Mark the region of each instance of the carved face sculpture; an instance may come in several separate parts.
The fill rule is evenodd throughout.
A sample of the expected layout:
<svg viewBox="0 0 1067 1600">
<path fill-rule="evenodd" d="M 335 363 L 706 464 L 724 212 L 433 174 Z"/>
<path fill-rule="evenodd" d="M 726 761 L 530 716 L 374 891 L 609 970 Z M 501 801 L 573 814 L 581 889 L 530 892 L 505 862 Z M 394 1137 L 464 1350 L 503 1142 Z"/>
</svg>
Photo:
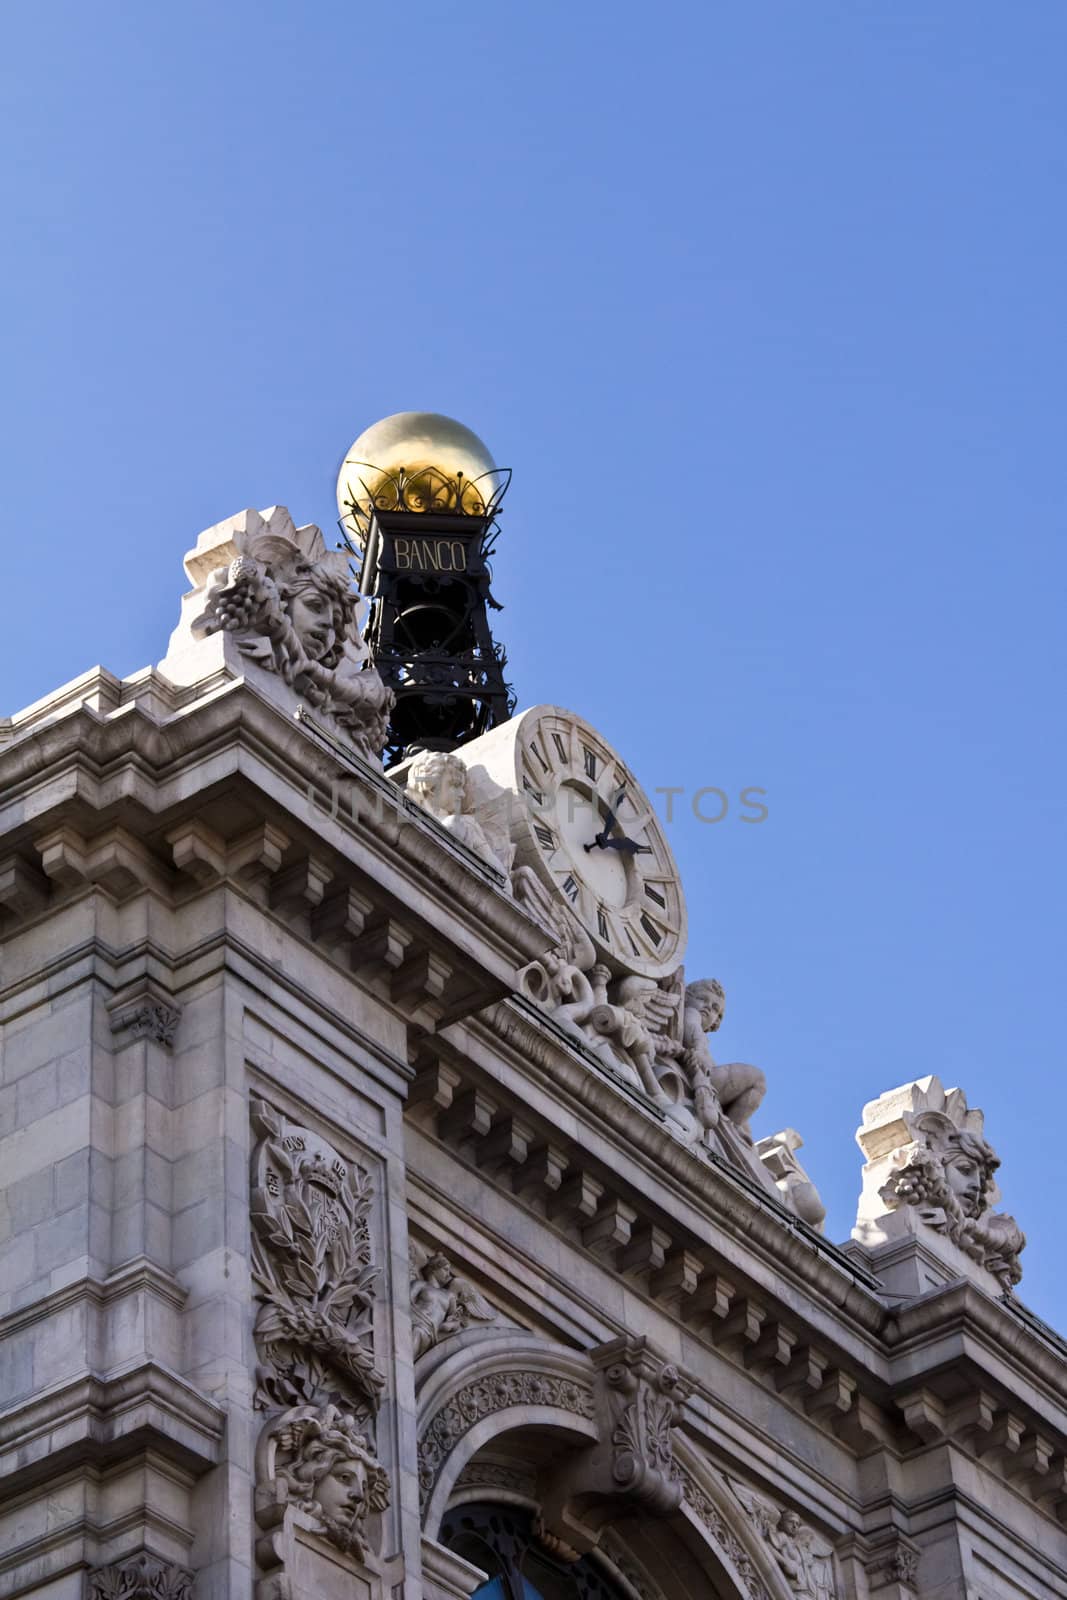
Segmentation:
<svg viewBox="0 0 1067 1600">
<path fill-rule="evenodd" d="M 360 1517 L 367 1501 L 368 1473 L 366 1463 L 353 1457 L 339 1458 L 319 1481 L 313 1492 L 313 1498 L 324 1519 L 331 1524 L 347 1525 Z"/>
<path fill-rule="evenodd" d="M 783 1511 L 779 1519 L 779 1529 L 791 1538 L 795 1538 L 800 1530 L 801 1523 L 797 1512 Z"/>
<path fill-rule="evenodd" d="M 721 1000 L 716 998 L 708 1001 L 701 1009 L 701 1016 L 702 1025 L 706 1033 L 717 1031 L 722 1021 L 724 1008 Z"/>
<path fill-rule="evenodd" d="M 717 1031 L 723 1019 L 725 1007 L 725 995 L 720 985 L 713 980 L 702 980 L 690 988 L 690 1004 L 694 999 L 699 1007 L 700 1023 L 704 1032 L 709 1033 Z"/>
<path fill-rule="evenodd" d="M 947 1160 L 944 1169 L 946 1182 L 956 1196 L 965 1215 L 972 1217 L 978 1216 L 983 1208 L 985 1184 L 985 1175 L 978 1161 L 963 1151 Z"/>
<path fill-rule="evenodd" d="M 462 812 L 466 794 L 467 773 L 462 761 L 447 753 L 426 753 L 415 760 L 409 775 L 409 785 L 422 804 L 434 814 L 441 817 L 456 816 Z"/>
<path fill-rule="evenodd" d="M 427 1281 L 434 1283 L 443 1288 L 448 1286 L 454 1278 L 454 1272 L 452 1266 L 443 1255 L 438 1254 L 430 1257 L 427 1261 L 424 1268 L 424 1276 Z"/>
<path fill-rule="evenodd" d="M 332 606 L 329 598 L 310 582 L 294 592 L 289 599 L 287 608 L 294 630 L 298 636 L 309 659 L 319 661 L 331 651 L 336 641 Z"/>
</svg>

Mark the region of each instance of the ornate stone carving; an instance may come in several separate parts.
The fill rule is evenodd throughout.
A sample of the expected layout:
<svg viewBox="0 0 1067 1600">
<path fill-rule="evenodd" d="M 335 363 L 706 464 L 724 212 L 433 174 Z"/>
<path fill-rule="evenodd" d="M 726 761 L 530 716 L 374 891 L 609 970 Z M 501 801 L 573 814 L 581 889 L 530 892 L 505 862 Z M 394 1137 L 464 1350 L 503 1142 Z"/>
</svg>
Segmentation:
<svg viewBox="0 0 1067 1600">
<path fill-rule="evenodd" d="M 462 1388 L 433 1416 L 419 1443 L 419 1478 L 422 1503 L 425 1509 L 447 1457 L 466 1433 L 483 1418 L 515 1406 L 549 1406 L 586 1418 L 593 1417 L 593 1392 L 591 1387 L 569 1378 L 527 1371 L 502 1373 L 473 1381 Z"/>
<path fill-rule="evenodd" d="M 160 1001 L 146 999 L 122 1010 L 112 1017 L 112 1031 L 116 1033 L 126 1031 L 133 1038 L 148 1038 L 168 1048 L 173 1046 L 181 1014 L 180 1009 Z"/>
<path fill-rule="evenodd" d="M 636 1561 L 630 1553 L 621 1537 L 609 1528 L 602 1535 L 599 1548 L 605 1557 L 629 1586 L 639 1600 L 662 1600 L 663 1591 L 655 1584 L 650 1576 Z"/>
<path fill-rule="evenodd" d="M 344 552 L 327 551 L 321 530 L 311 525 L 297 529 L 284 508 L 273 508 L 265 517 L 251 511 L 207 531 L 185 561 L 189 575 L 203 585 L 198 612 L 188 617 L 192 640 L 221 631 L 232 634 L 241 654 L 267 671 L 278 675 L 310 705 L 333 719 L 359 754 L 377 760 L 386 742 L 388 717 L 396 698 L 369 664 L 360 626 L 364 605 L 352 589 L 348 557 Z M 171 646 L 172 656 L 180 642 L 177 635 Z"/>
<path fill-rule="evenodd" d="M 832 1552 L 829 1546 L 820 1545 L 814 1533 L 793 1510 L 780 1508 L 735 1480 L 727 1479 L 729 1487 L 761 1535 L 798 1600 L 835 1600 L 836 1594 Z"/>
<path fill-rule="evenodd" d="M 427 751 L 416 756 L 408 770 L 406 791 L 412 800 L 431 815 L 460 842 L 497 871 L 504 874 L 506 884 L 510 887 L 509 871 L 514 850 L 507 838 L 493 836 L 475 813 L 470 800 L 468 769 L 458 756 L 450 753 Z"/>
<path fill-rule="evenodd" d="M 970 1109 L 961 1089 L 945 1091 L 937 1076 L 930 1076 L 887 1093 L 865 1107 L 857 1139 L 868 1158 L 856 1233 L 866 1242 L 878 1232 L 878 1219 L 894 1213 L 917 1219 L 934 1233 L 944 1235 L 1009 1291 L 1021 1280 L 1019 1257 L 1026 1241 L 1014 1218 L 991 1209 L 999 1194 L 993 1177 L 1000 1161 L 984 1137 L 983 1112 Z"/>
<path fill-rule="evenodd" d="M 364 1422 L 375 1414 L 384 1382 L 374 1365 L 372 1325 L 373 1292 L 377 1271 L 373 1264 L 368 1220 L 372 1195 L 370 1180 L 357 1164 L 346 1161 L 319 1136 L 288 1121 L 260 1099 L 253 1102 L 253 1124 L 261 1137 L 253 1155 L 252 1225 L 253 1278 L 259 1304 L 254 1334 L 260 1359 L 256 1405 L 264 1407 L 335 1399 L 347 1406 Z"/>
<path fill-rule="evenodd" d="M 473 1322 L 489 1322 L 496 1319 L 496 1311 L 467 1280 L 457 1275 L 447 1257 L 439 1252 L 429 1253 L 413 1243 L 411 1254 L 411 1303 L 413 1358 L 417 1360 L 424 1352 L 451 1335 L 462 1331 Z"/>
<path fill-rule="evenodd" d="M 772 1600 L 771 1595 L 738 1537 L 729 1526 L 712 1499 L 689 1473 L 684 1473 L 682 1478 L 685 1502 L 701 1524 L 710 1538 L 725 1554 L 744 1584 L 749 1600 Z"/>
<path fill-rule="evenodd" d="M 532 1468 L 516 1467 L 493 1461 L 485 1461 L 475 1458 L 462 1471 L 456 1481 L 456 1490 L 483 1490 L 488 1489 L 520 1495 L 530 1499 L 535 1497 L 536 1475 Z"/>
<path fill-rule="evenodd" d="M 579 1555 L 596 1546 L 602 1528 L 621 1516 L 636 1512 L 656 1516 L 671 1514 L 681 1503 L 683 1491 L 673 1452 L 672 1431 L 680 1415 L 681 1402 L 690 1387 L 677 1370 L 654 1351 L 646 1339 L 623 1336 L 590 1352 L 597 1371 L 596 1412 L 599 1442 L 551 1464 L 542 1477 L 542 1522 L 547 1533 Z"/>
<path fill-rule="evenodd" d="M 598 963 L 590 936 L 558 898 L 550 895 L 527 866 L 512 874 L 515 897 L 558 935 L 555 948 L 519 972 L 519 990 L 615 1075 L 642 1089 L 687 1144 L 707 1147 L 741 1167 L 803 1219 L 818 1228 L 825 1213 L 813 1182 L 792 1154 L 802 1141 L 792 1129 L 768 1141 L 769 1161 L 754 1147 L 748 1120 L 762 1100 L 766 1085 L 761 1069 L 746 1063 L 716 1064 L 705 1037 L 720 1026 L 725 996 L 717 980 L 700 980 L 685 987 L 683 969 L 657 981 L 639 976 L 615 977 L 607 966 Z"/>
<path fill-rule="evenodd" d="M 755 1143 L 756 1153 L 772 1177 L 783 1200 L 795 1214 L 817 1231 L 822 1232 L 826 1214 L 826 1209 L 815 1185 L 796 1156 L 796 1151 L 803 1146 L 803 1140 L 796 1130 L 788 1128 Z"/>
<path fill-rule="evenodd" d="M 602 1393 L 610 1419 L 610 1441 L 612 1448 L 612 1478 L 618 1489 L 658 1515 L 677 1509 L 683 1493 L 673 1455 L 672 1430 L 680 1415 L 681 1401 L 689 1390 L 677 1368 L 653 1355 L 645 1339 L 622 1338 L 593 1354 L 602 1374 Z"/>
<path fill-rule="evenodd" d="M 761 1069 L 746 1063 L 715 1064 L 707 1042 L 707 1035 L 718 1030 L 724 1015 L 725 993 L 716 979 L 702 979 L 688 984 L 685 991 L 683 1025 L 683 1060 L 698 1116 L 706 1128 L 717 1125 L 720 1112 L 727 1117 L 747 1143 L 753 1143 L 748 1121 L 761 1104 L 766 1088 L 766 1081 Z"/>
<path fill-rule="evenodd" d="M 898 1583 L 908 1587 L 914 1586 L 918 1572 L 919 1558 L 917 1552 L 903 1545 L 897 1545 L 889 1556 L 880 1561 L 874 1569 L 874 1573 L 881 1581 Z"/>
<path fill-rule="evenodd" d="M 307 1526 L 361 1563 L 368 1558 L 367 1519 L 389 1506 L 390 1483 L 356 1417 L 331 1404 L 293 1408 L 268 1424 L 261 1442 L 258 1504 L 260 1525 L 269 1527 L 276 1519 L 270 1508 L 283 1511 L 287 1504 L 298 1509 Z"/>
<path fill-rule="evenodd" d="M 110 1565 L 98 1568 L 88 1574 L 88 1600 L 191 1600 L 193 1576 L 191 1572 L 145 1551 L 140 1552 Z"/>
<path fill-rule="evenodd" d="M 656 1063 L 671 1063 L 680 1053 L 680 973 L 659 982 L 634 976 L 615 979 L 607 966 L 599 963 L 590 936 L 565 903 L 547 890 L 531 868 L 522 865 L 513 873 L 513 891 L 521 904 L 556 934 L 556 947 L 519 973 L 519 991 L 544 1009 L 554 1021 L 613 1072 L 643 1089 L 661 1108 L 672 1104 L 672 1094 L 662 1085 Z"/>
</svg>

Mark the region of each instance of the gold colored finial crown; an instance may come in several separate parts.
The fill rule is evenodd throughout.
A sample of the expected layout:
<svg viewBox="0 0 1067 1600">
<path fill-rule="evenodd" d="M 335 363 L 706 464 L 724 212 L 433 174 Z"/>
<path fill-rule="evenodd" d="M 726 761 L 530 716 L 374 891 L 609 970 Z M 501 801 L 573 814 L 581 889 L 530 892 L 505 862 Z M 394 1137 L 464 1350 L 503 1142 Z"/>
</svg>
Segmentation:
<svg viewBox="0 0 1067 1600">
<path fill-rule="evenodd" d="M 485 516 L 497 507 L 511 475 L 506 469 L 498 469 L 482 439 L 458 421 L 437 413 L 401 412 L 375 423 L 357 438 L 346 455 L 338 477 L 337 498 L 342 528 L 361 545 L 372 513 L 375 509 Z"/>
</svg>

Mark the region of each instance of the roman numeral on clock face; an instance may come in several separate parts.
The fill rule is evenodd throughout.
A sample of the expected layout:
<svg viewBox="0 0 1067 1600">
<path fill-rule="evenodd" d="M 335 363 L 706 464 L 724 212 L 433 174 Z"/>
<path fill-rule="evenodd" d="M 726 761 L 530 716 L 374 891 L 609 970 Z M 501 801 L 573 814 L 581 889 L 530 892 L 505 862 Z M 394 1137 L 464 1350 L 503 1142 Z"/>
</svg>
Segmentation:
<svg viewBox="0 0 1067 1600">
<path fill-rule="evenodd" d="M 598 930 L 601 938 L 606 941 L 609 937 L 609 929 L 606 915 L 603 908 L 598 906 L 597 913 Z"/>
<path fill-rule="evenodd" d="M 598 767 L 596 754 L 583 745 L 583 751 L 584 767 L 586 775 L 595 782 L 597 775 Z"/>
<path fill-rule="evenodd" d="M 522 784 L 525 791 L 530 794 L 536 804 L 540 806 L 544 804 L 544 795 L 530 780 L 528 776 L 524 774 L 522 778 Z"/>
<path fill-rule="evenodd" d="M 662 942 L 663 932 L 646 912 L 642 912 L 640 919 L 641 925 L 645 932 L 657 947 Z"/>
<path fill-rule="evenodd" d="M 644 884 L 644 892 L 646 896 L 652 900 L 662 908 L 666 909 L 666 897 L 648 883 Z"/>
<path fill-rule="evenodd" d="M 540 824 L 534 824 L 534 830 L 535 834 L 543 849 L 547 851 L 552 851 L 555 846 L 555 837 L 550 829 Z"/>
<path fill-rule="evenodd" d="M 572 874 L 568 874 L 562 885 L 563 891 L 573 905 L 576 902 L 579 894 L 579 886 Z"/>
<path fill-rule="evenodd" d="M 562 764 L 566 765 L 568 761 L 568 755 L 567 750 L 561 735 L 557 732 L 553 731 L 551 737 L 556 749 L 559 758 Z"/>
</svg>

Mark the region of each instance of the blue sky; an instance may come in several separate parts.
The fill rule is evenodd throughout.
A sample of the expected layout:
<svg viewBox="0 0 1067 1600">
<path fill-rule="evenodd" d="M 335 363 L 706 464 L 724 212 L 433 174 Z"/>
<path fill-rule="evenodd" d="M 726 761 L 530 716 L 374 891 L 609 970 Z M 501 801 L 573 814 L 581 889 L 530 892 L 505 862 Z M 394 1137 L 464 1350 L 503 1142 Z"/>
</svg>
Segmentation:
<svg viewBox="0 0 1067 1600">
<path fill-rule="evenodd" d="M 246 506 L 278 503 L 332 530 L 335 468 L 351 440 L 376 417 L 411 407 L 459 416 L 515 471 L 496 563 L 497 621 L 521 701 L 569 704 L 615 741 L 646 786 L 766 788 L 767 822 L 700 824 L 683 805 L 670 835 L 686 879 L 691 925 L 689 976 L 718 975 L 729 996 L 719 1055 L 760 1063 L 771 1083 L 756 1131 L 796 1125 L 838 1239 L 850 1230 L 861 1167 L 853 1136 L 865 1100 L 930 1071 L 983 1105 L 1008 1207 L 1030 1235 L 1022 1296 L 1067 1329 L 1057 1178 L 1067 1106 L 1063 1075 L 1064 303 L 1067 7 L 921 0 L 505 6 L 485 3 L 93 5 L 8 1 L 0 82 L 5 130 L 0 176 L 5 533 L 0 550 L 2 709 L 11 712 L 98 661 L 123 674 L 161 657 L 178 611 L 182 555 L 202 528 Z"/>
</svg>

